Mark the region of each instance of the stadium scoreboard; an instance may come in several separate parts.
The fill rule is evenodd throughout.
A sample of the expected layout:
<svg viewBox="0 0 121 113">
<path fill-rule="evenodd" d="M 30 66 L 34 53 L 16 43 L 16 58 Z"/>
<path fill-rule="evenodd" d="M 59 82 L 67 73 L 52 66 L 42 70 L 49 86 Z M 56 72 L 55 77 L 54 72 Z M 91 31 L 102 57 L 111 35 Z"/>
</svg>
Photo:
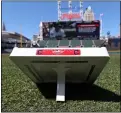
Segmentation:
<svg viewBox="0 0 121 113">
<path fill-rule="evenodd" d="M 44 40 L 55 39 L 72 39 L 70 40 L 75 39 L 92 39 L 96 40 L 99 39 L 100 35 L 100 21 L 98 20 L 93 21 L 89 22 L 85 21 L 68 21 L 52 22 L 43 22 L 43 38 Z"/>
</svg>

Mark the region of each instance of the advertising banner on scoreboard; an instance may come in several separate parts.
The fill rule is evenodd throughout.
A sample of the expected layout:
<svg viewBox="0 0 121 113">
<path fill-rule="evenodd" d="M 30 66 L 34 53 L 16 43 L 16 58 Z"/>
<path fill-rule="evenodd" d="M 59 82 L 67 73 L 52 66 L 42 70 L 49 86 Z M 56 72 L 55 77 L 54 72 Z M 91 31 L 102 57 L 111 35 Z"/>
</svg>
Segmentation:
<svg viewBox="0 0 121 113">
<path fill-rule="evenodd" d="M 100 35 L 100 23 L 99 21 L 91 22 L 85 22 L 69 21 L 63 21 L 59 22 L 43 22 L 43 38 L 44 40 L 55 39 L 59 40 L 64 39 L 78 39 L 89 38 L 98 39 Z"/>
<path fill-rule="evenodd" d="M 98 21 L 94 21 L 96 22 L 84 23 L 77 23 L 76 25 L 76 29 L 77 37 L 79 38 L 83 37 L 84 38 L 99 39 L 100 35 L 100 22 Z"/>
</svg>

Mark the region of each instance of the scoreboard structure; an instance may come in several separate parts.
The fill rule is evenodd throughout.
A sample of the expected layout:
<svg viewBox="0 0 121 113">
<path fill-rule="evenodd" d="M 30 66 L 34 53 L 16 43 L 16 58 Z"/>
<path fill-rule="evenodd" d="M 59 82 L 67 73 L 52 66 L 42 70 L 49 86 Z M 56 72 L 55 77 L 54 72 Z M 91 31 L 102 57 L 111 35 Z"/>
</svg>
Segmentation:
<svg viewBox="0 0 121 113">
<path fill-rule="evenodd" d="M 93 21 L 89 22 L 85 21 L 67 21 L 51 22 L 43 22 L 42 25 L 43 31 L 42 29 L 43 33 L 43 40 L 58 39 L 58 38 L 61 39 L 65 40 L 70 39 L 68 40 L 78 39 L 76 40 L 80 39 L 81 40 L 85 39 L 96 40 L 94 39 L 98 40 L 100 37 L 100 21 L 98 20 Z"/>
</svg>

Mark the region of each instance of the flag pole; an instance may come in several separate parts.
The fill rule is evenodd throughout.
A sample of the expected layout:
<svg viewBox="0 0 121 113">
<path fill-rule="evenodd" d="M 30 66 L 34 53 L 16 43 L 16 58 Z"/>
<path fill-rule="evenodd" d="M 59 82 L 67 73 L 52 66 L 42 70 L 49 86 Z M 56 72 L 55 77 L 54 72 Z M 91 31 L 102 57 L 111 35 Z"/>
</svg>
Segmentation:
<svg viewBox="0 0 121 113">
<path fill-rule="evenodd" d="M 20 42 L 21 46 L 20 46 L 22 49 L 22 33 L 20 33 Z M 20 27 L 21 29 L 21 26 Z"/>
<path fill-rule="evenodd" d="M 101 26 L 100 31 L 100 36 L 102 36 L 102 28 L 103 30 L 102 25 L 102 18 L 103 14 L 100 14 L 100 22 Z"/>
</svg>

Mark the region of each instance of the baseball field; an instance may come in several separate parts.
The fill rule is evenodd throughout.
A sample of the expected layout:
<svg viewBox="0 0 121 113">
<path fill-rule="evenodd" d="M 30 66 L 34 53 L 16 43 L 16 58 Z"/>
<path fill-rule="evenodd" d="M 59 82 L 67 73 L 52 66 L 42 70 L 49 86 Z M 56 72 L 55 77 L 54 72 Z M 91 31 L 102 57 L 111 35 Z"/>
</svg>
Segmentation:
<svg viewBox="0 0 121 113">
<path fill-rule="evenodd" d="M 2 58 L 2 107 L 2 112 L 30 112 L 28 111 L 35 112 L 86 112 L 94 112 L 92 111 L 99 112 L 111 112 L 111 111 L 115 112 L 119 112 L 120 110 L 120 58 L 119 54 L 111 54 L 111 57 L 108 63 L 92 87 L 88 88 L 79 84 L 67 84 L 66 87 L 66 101 L 64 102 L 56 102 L 55 100 L 56 88 L 56 84 L 42 84 L 37 87 L 13 62 L 9 59 L 9 55 L 3 53 Z"/>
</svg>

